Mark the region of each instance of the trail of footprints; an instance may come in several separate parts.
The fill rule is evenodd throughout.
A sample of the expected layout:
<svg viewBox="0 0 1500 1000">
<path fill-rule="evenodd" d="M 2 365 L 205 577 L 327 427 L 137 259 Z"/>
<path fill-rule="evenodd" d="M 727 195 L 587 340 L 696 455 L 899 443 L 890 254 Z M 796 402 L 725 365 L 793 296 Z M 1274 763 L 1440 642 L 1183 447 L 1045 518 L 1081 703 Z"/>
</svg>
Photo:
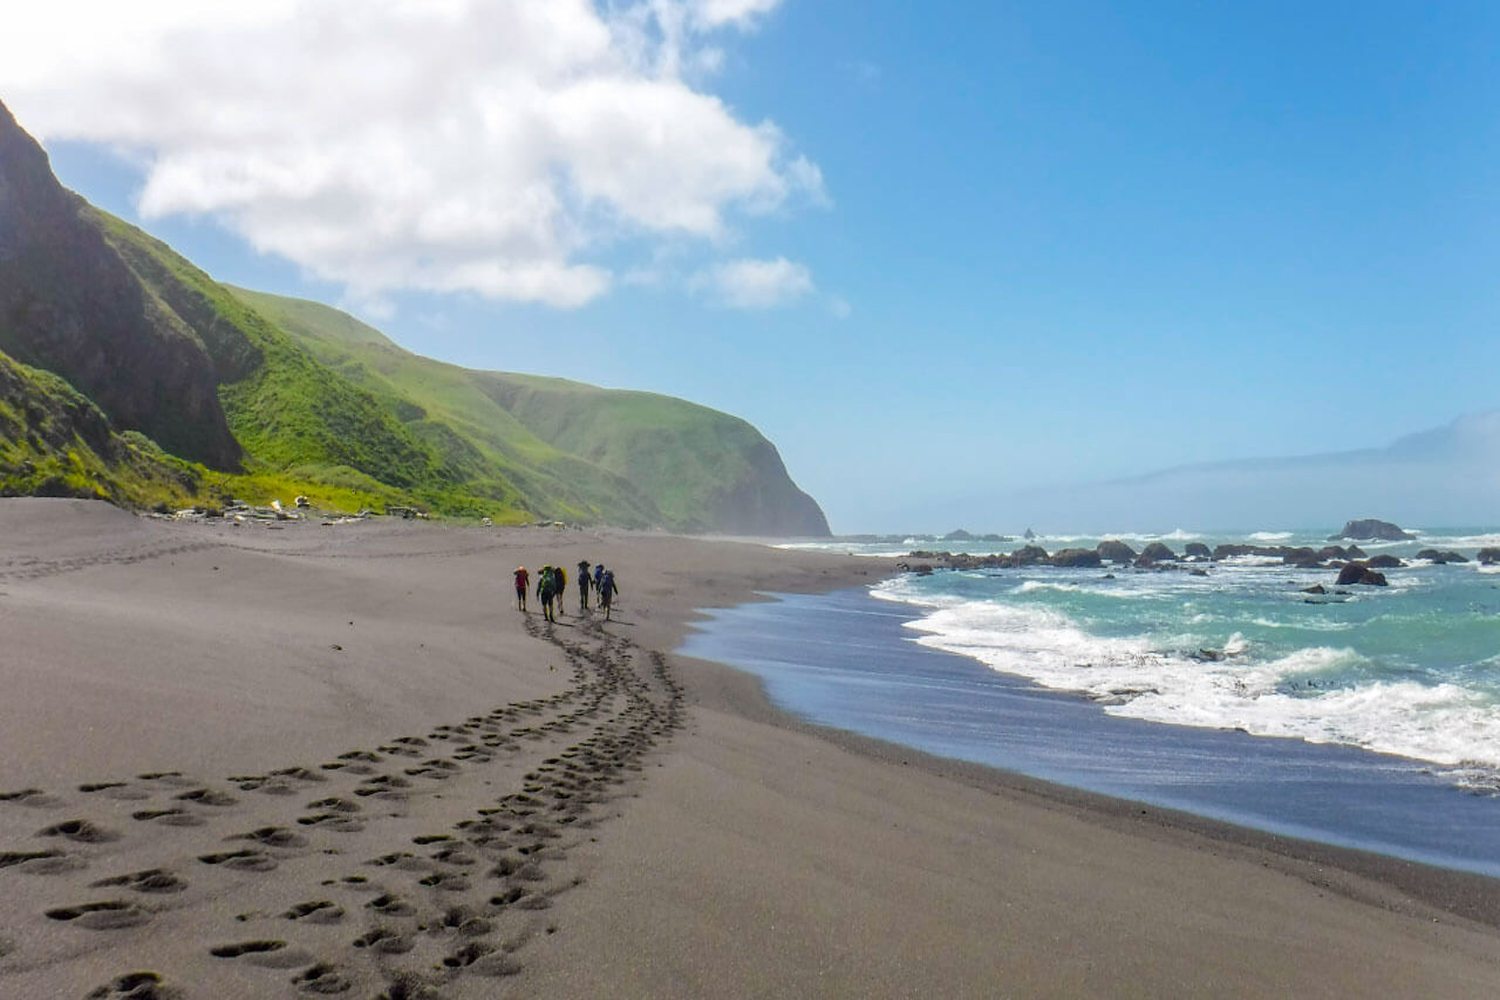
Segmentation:
<svg viewBox="0 0 1500 1000">
<path fill-rule="evenodd" d="M 195 901 L 233 891 L 234 884 L 281 868 L 304 897 L 280 912 L 244 912 L 203 946 L 214 959 L 280 974 L 286 994 L 339 994 L 371 979 L 384 984 L 383 1000 L 440 995 L 443 984 L 461 976 L 508 976 L 520 970 L 521 952 L 530 937 L 557 929 L 545 913 L 556 897 L 582 883 L 569 869 L 568 855 L 608 813 L 606 803 L 642 765 L 642 757 L 682 723 L 682 693 L 660 653 L 642 651 L 594 624 L 583 624 L 570 641 L 528 620 L 528 631 L 553 641 L 573 673 L 570 687 L 548 698 L 509 704 L 481 716 L 342 754 L 329 762 L 202 783 L 176 770 L 79 785 L 75 797 L 34 789 L 0 793 L 0 809 L 34 810 L 38 821 L 33 842 L 0 849 L 0 879 L 50 875 L 75 885 L 41 914 L 7 914 L 6 919 L 54 921 L 85 932 L 117 932 L 171 918 L 200 933 L 204 922 L 189 915 Z M 181 992 L 157 972 L 131 971 L 94 990 L 89 997 L 175 998 Z M 174 863 L 132 872 L 107 871 L 112 854 L 142 835 L 169 844 Z M 369 857 L 348 855 L 339 838 L 369 832 L 390 849 Z M 450 819 L 446 829 L 418 831 L 418 816 Z M 463 814 L 461 802 L 486 804 Z M 0 976 L 9 958 L 0 947 Z"/>
</svg>

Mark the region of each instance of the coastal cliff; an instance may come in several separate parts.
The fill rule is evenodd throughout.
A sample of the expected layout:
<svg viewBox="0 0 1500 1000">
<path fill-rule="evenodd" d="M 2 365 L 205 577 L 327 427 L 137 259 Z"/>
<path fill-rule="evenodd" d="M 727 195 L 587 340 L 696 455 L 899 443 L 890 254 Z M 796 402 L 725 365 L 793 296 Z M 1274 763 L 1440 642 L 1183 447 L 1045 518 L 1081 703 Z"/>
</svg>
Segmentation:
<svg viewBox="0 0 1500 1000">
<path fill-rule="evenodd" d="M 830 533 L 819 505 L 792 482 L 774 446 L 744 420 L 681 400 L 528 375 L 473 371 L 408 353 L 374 329 L 328 306 L 222 285 L 158 239 L 84 201 L 57 182 L 45 153 L 0 103 L 0 357 L 53 374 L 94 407 L 113 435 L 134 430 L 151 449 L 198 466 L 194 481 L 214 484 L 212 496 L 172 490 L 173 501 L 303 493 L 355 506 L 411 505 L 451 515 L 486 516 L 513 523 L 539 519 L 679 531 L 786 536 Z M 129 506 L 154 493 L 75 470 L 69 495 L 100 495 Z M 19 456 L 32 428 L 20 420 L 5 441 Z M 29 493 L 34 477 L 15 474 L 0 485 L 8 493 Z M 12 378 L 15 394 L 35 391 L 35 378 Z M 48 409 L 41 403 L 14 411 L 23 415 Z"/>
</svg>

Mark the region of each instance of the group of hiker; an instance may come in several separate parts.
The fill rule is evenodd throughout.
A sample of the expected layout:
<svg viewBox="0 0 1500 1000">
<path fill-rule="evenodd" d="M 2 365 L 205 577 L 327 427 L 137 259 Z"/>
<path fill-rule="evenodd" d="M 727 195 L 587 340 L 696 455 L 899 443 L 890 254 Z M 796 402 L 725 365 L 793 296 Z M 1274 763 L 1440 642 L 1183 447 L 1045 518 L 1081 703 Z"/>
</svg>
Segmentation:
<svg viewBox="0 0 1500 1000">
<path fill-rule="evenodd" d="M 611 620 L 613 602 L 619 591 L 612 571 L 601 564 L 592 566 L 587 560 L 580 560 L 577 566 L 577 583 L 580 615 L 590 610 L 590 591 L 596 596 L 598 607 L 605 612 L 606 620 Z M 563 605 L 568 580 L 565 570 L 560 566 L 545 565 L 537 572 L 536 593 L 547 621 L 555 623 L 557 614 L 564 614 Z M 530 588 L 530 574 L 523 565 L 517 568 L 514 574 L 518 609 L 525 612 Z"/>
</svg>

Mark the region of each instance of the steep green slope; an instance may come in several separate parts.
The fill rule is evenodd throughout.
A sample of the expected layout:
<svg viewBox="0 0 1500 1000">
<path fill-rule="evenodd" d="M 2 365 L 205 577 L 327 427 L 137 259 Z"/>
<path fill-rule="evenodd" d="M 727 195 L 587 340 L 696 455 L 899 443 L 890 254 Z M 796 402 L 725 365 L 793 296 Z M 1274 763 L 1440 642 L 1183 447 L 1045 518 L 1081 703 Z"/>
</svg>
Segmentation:
<svg viewBox="0 0 1500 1000">
<path fill-rule="evenodd" d="M 767 533 L 826 533 L 821 511 L 788 480 L 773 447 L 741 420 L 665 397 L 607 391 L 565 382 L 466 370 L 411 355 L 368 326 L 324 306 L 222 286 L 159 240 L 91 205 L 58 184 L 44 151 L 0 105 L 0 349 L 9 355 L 8 383 L 15 400 L 5 442 L 9 489 L 92 491 L 130 505 L 232 494 L 246 500 L 299 492 L 361 506 L 387 501 L 514 522 L 540 518 L 626 526 Z"/>
<path fill-rule="evenodd" d="M 790 480 L 776 448 L 745 420 L 679 399 L 646 392 L 603 389 L 561 379 L 499 373 L 475 373 L 478 386 L 544 440 L 638 483 L 651 485 L 652 499 L 680 530 L 725 532 L 754 535 L 828 535 L 830 530 L 819 506 Z"/>
<path fill-rule="evenodd" d="M 293 335 L 319 359 L 366 388 L 398 394 L 463 434 L 486 454 L 511 464 L 541 469 L 586 487 L 603 470 L 617 478 L 608 487 L 618 499 L 623 482 L 658 512 L 658 522 L 674 530 L 783 535 L 827 535 L 828 523 L 815 502 L 792 483 L 773 445 L 744 420 L 685 401 L 651 393 L 610 390 L 560 379 L 471 370 L 410 354 L 376 330 L 339 311 L 317 303 L 231 287 L 237 297 Z"/>
<path fill-rule="evenodd" d="M 65 381 L 52 373 L 21 364 L 0 352 L 0 496 L 62 496 L 103 499 L 129 506 L 188 503 L 201 488 L 201 478 L 189 463 L 166 456 L 149 439 L 135 432 L 117 435 L 100 409 Z"/>
<path fill-rule="evenodd" d="M 257 504 L 307 494 L 318 509 L 349 511 L 415 502 L 416 498 L 347 469 L 329 483 L 273 473 L 226 473 L 164 453 L 154 441 L 137 431 L 118 432 L 93 402 L 53 373 L 23 365 L 0 352 L 0 496 L 62 496 L 105 500 L 127 508 L 173 509 L 193 505 L 219 507 L 231 498 Z"/>
<path fill-rule="evenodd" d="M 227 469 L 239 463 L 242 450 L 229 429 L 216 392 L 219 378 L 199 336 L 144 288 L 104 240 L 85 202 L 56 182 L 45 153 L 0 104 L 0 349 L 17 361 L 58 373 L 96 402 L 120 428 L 142 430 L 175 453 Z"/>
<path fill-rule="evenodd" d="M 409 354 L 373 328 L 336 309 L 321 304 L 224 285 L 225 290 L 293 336 L 322 363 L 364 389 L 392 401 L 410 422 L 449 454 L 480 462 L 514 483 L 530 509 L 548 516 L 583 522 L 605 522 L 633 528 L 669 524 L 652 500 L 630 481 L 547 444 L 472 385 L 472 371 Z"/>
</svg>

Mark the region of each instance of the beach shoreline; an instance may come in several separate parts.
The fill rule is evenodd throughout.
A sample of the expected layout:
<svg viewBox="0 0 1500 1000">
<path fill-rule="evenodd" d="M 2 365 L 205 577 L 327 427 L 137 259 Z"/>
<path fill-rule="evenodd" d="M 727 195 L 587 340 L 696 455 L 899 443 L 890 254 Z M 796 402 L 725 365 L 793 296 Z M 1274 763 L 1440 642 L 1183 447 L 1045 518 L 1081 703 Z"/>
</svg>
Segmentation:
<svg viewBox="0 0 1500 1000">
<path fill-rule="evenodd" d="M 611 532 L 389 524 L 250 526 L 166 524 L 79 502 L 0 500 L 0 625 L 7 633 L 4 792 L 34 785 L 61 802 L 44 810 L 0 801 L 0 851 L 36 844 L 36 821 L 100 816 L 99 825 L 127 836 L 62 852 L 89 867 L 47 876 L 0 869 L 18 904 L 0 929 L 0 985 L 66 984 L 75 996 L 145 962 L 178 988 L 219 984 L 221 995 L 298 995 L 296 969 L 216 956 L 172 928 L 174 919 L 242 928 L 322 960 L 359 995 L 441 947 L 418 934 L 415 950 L 379 958 L 347 949 L 369 907 L 321 888 L 347 916 L 310 933 L 280 913 L 293 873 L 321 871 L 318 857 L 287 852 L 273 877 L 229 881 L 194 899 L 205 865 L 167 844 L 135 845 L 123 804 L 100 810 L 101 795 L 136 793 L 134 774 L 191 761 L 206 781 L 325 757 L 465 718 L 494 705 L 563 697 L 569 668 L 640 669 L 612 698 L 655 726 L 584 823 L 546 848 L 547 908 L 498 915 L 485 977 L 468 966 L 433 973 L 438 996 L 569 996 L 1238 995 L 1471 995 L 1500 983 L 1500 881 L 1282 837 L 1080 791 L 813 725 L 772 705 L 757 677 L 675 653 L 700 609 L 752 601 L 760 591 L 820 591 L 875 583 L 887 567 L 866 557 L 839 557 L 723 541 Z M 604 559 L 620 573 L 620 623 L 599 627 L 566 615 L 550 638 L 508 606 L 510 564 Z M 80 903 L 99 877 L 133 865 L 184 872 L 193 886 L 166 905 L 148 901 L 140 925 L 95 932 L 42 914 L 49 904 Z M 394 842 L 483 805 L 513 777 L 500 760 L 469 762 L 441 795 L 413 793 L 349 838 Z M 410 862 L 429 878 L 455 876 L 425 860 Z M 124 780 L 118 790 L 74 791 L 102 779 Z M 340 845 L 339 871 L 365 859 Z M 146 689 L 151 712 L 131 711 Z M 412 678 L 413 656 L 432 672 Z M 405 890 L 420 911 L 423 890 Z"/>
</svg>

